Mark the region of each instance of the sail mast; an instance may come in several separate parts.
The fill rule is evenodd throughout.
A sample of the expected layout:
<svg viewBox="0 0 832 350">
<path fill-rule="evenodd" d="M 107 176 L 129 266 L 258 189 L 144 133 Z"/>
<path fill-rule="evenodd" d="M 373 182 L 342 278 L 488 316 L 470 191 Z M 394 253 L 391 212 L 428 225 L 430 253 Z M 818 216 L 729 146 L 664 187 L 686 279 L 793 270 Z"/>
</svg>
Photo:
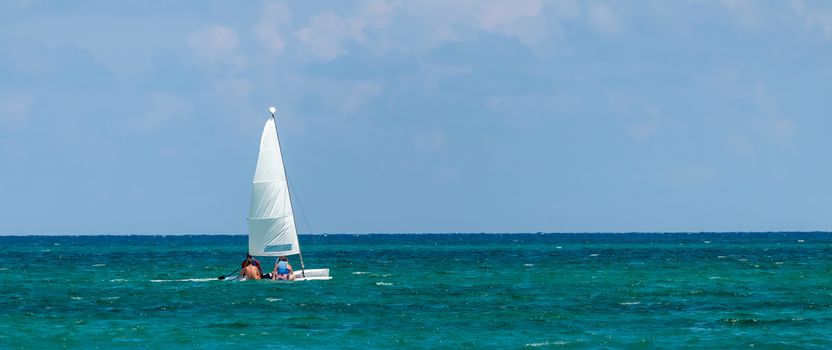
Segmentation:
<svg viewBox="0 0 832 350">
<path fill-rule="evenodd" d="M 280 142 L 279 132 L 277 126 L 275 114 L 278 110 L 274 107 L 270 107 L 269 111 L 273 120 L 275 124 L 275 131 L 277 138 L 278 144 L 278 148 L 280 153 L 280 157 L 284 170 L 284 175 L 286 179 L 287 186 L 286 190 L 290 199 L 290 204 L 293 214 L 294 212 L 294 206 L 291 200 L 291 195 L 290 186 L 288 186 L 289 180 L 287 171 L 285 169 L 285 162 L 283 161 L 282 146 Z M 299 238 L 298 240 L 298 253 L 301 265 L 302 276 L 305 277 L 305 269 L 302 256 L 302 250 L 299 243 Z"/>
</svg>

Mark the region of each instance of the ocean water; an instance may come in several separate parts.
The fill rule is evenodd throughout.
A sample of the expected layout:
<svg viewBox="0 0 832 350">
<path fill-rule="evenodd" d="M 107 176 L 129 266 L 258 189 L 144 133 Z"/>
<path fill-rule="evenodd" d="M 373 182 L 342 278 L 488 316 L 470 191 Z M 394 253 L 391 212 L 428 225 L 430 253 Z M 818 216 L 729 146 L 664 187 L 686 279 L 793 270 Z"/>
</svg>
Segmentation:
<svg viewBox="0 0 832 350">
<path fill-rule="evenodd" d="M 715 348 L 832 348 L 832 233 L 739 233 L 629 234 L 524 234 L 336 235 L 300 237 L 307 268 L 330 267 L 333 280 L 297 282 L 247 281 L 219 281 L 215 277 L 235 271 L 245 256 L 246 236 L 144 236 L 0 237 L 0 348 L 235 348 L 246 346 L 261 348 L 541 348 L 576 349 Z M 260 258 L 264 266 L 273 266 L 273 258 Z M 300 266 L 296 256 L 290 258 L 296 268 Z"/>
</svg>

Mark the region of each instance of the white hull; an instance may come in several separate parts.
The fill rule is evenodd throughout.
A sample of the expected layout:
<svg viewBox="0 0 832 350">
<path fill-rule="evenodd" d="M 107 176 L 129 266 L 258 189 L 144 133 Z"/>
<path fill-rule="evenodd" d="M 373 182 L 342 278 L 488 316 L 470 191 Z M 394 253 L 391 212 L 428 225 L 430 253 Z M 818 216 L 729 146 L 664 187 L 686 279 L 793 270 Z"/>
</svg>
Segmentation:
<svg viewBox="0 0 832 350">
<path fill-rule="evenodd" d="M 298 270 L 294 271 L 295 281 L 312 280 L 329 280 L 333 278 L 329 274 L 329 269 L 307 269 L 303 271 Z"/>
<path fill-rule="evenodd" d="M 325 280 L 330 280 L 333 278 L 329 274 L 329 269 L 307 269 L 304 271 L 294 271 L 295 281 Z M 248 279 L 244 276 L 240 275 L 235 276 L 224 279 L 226 281 L 244 281 Z M 285 281 L 283 280 L 275 280 L 278 281 Z"/>
</svg>

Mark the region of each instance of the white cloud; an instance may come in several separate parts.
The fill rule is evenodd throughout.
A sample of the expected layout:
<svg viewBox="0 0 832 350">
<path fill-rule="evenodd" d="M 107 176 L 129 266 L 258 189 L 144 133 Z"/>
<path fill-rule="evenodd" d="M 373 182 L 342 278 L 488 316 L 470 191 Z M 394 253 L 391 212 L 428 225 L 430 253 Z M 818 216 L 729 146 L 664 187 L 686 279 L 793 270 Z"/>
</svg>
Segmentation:
<svg viewBox="0 0 832 350">
<path fill-rule="evenodd" d="M 661 124 L 662 119 L 662 112 L 656 105 L 649 101 L 630 96 L 622 95 L 613 95 L 610 99 L 610 104 L 612 109 L 617 115 L 625 120 L 624 132 L 634 139 L 640 140 L 644 140 L 648 139 L 657 133 Z"/>
<path fill-rule="evenodd" d="M 828 39 L 832 39 L 832 8 L 829 7 L 823 8 L 818 4 L 828 4 L 828 2 L 824 2 L 812 3 L 816 6 L 809 6 L 805 1 L 799 0 L 792 0 L 792 8 L 795 13 L 803 19 L 804 23 L 807 28 L 820 30 L 823 35 Z"/>
<path fill-rule="evenodd" d="M 773 145 L 780 146 L 789 145 L 793 140 L 798 126 L 793 118 L 783 111 L 776 96 L 772 94 L 764 83 L 757 81 L 749 81 L 737 69 L 724 69 L 705 78 L 702 83 L 701 89 L 709 93 L 708 103 L 713 110 L 707 112 L 713 117 L 712 121 L 719 132 L 724 134 L 724 141 L 728 151 L 738 156 L 747 156 L 755 154 L 757 147 L 764 145 Z"/>
<path fill-rule="evenodd" d="M 248 79 L 242 78 L 223 78 L 213 81 L 212 87 L 217 96 L 219 96 L 224 99 L 245 100 L 253 88 L 252 84 Z"/>
<path fill-rule="evenodd" d="M 660 120 L 660 112 L 658 108 L 651 105 L 646 106 L 642 116 L 643 120 L 639 122 L 631 124 L 626 127 L 626 132 L 632 137 L 639 140 L 647 139 L 654 135 L 659 130 Z"/>
<path fill-rule="evenodd" d="M 342 16 L 332 12 L 324 12 L 312 17 L 309 24 L 296 32 L 299 41 L 320 59 L 326 61 L 334 59 L 341 55 L 347 53 L 346 45 L 351 42 L 368 45 L 377 51 L 385 51 L 388 45 L 381 37 L 385 36 L 382 30 L 391 24 L 391 18 L 395 4 L 380 0 L 372 0 L 363 3 L 353 14 Z"/>
<path fill-rule="evenodd" d="M 230 64 L 239 68 L 245 65 L 245 60 L 237 51 L 239 44 L 239 40 L 236 33 L 233 29 L 222 26 L 212 26 L 200 30 L 191 34 L 188 39 L 188 44 L 195 53 L 202 58 L 209 61 Z"/>
<path fill-rule="evenodd" d="M 262 16 L 254 31 L 261 45 L 270 56 L 275 57 L 282 55 L 286 47 L 286 41 L 281 33 L 290 21 L 291 17 L 289 7 L 284 3 L 266 3 L 261 11 Z"/>
<path fill-rule="evenodd" d="M 338 15 L 332 12 L 326 12 L 315 16 L 311 19 L 310 24 L 296 33 L 300 42 L 310 49 L 313 54 L 326 61 L 334 59 L 346 52 L 344 45 L 344 41 L 350 37 L 349 23 Z"/>
<path fill-rule="evenodd" d="M 129 120 L 126 125 L 128 128 L 141 131 L 155 131 L 173 125 L 182 124 L 191 118 L 194 112 L 193 108 L 187 100 L 174 94 L 168 93 L 155 92 L 146 95 L 145 102 L 146 110 L 137 117 Z"/>
<path fill-rule="evenodd" d="M 441 131 L 436 130 L 432 131 L 420 133 L 410 139 L 414 147 L 418 150 L 429 152 L 434 152 L 444 150 L 447 142 L 445 134 Z"/>
<path fill-rule="evenodd" d="M 370 0 L 363 4 L 358 12 L 350 21 L 351 36 L 357 41 L 363 43 L 368 42 L 368 33 L 373 30 L 379 30 L 388 27 L 392 22 L 393 11 L 396 6 L 394 3 L 389 3 L 383 0 Z"/>
<path fill-rule="evenodd" d="M 446 79 L 451 78 L 469 76 L 472 72 L 472 68 L 469 66 L 449 65 L 434 63 L 423 63 L 419 65 L 418 73 L 415 76 L 415 83 L 418 84 L 429 93 L 433 93 L 437 92 L 438 87 L 441 82 Z"/>
<path fill-rule="evenodd" d="M 720 4 L 723 8 L 727 9 L 732 16 L 737 19 L 739 26 L 746 28 L 753 28 L 758 26 L 763 21 L 762 14 L 756 5 L 754 1 L 748 0 L 720 0 Z"/>
<path fill-rule="evenodd" d="M 299 41 L 320 59 L 331 60 L 348 53 L 350 43 L 362 45 L 375 52 L 384 52 L 391 49 L 406 53 L 423 52 L 449 42 L 474 40 L 477 33 L 488 33 L 513 38 L 530 47 L 536 47 L 559 32 L 559 21 L 580 17 L 580 6 L 573 0 L 520 0 L 509 2 L 498 0 L 469 0 L 402 2 L 398 1 L 371 0 L 358 4 L 353 11 L 342 14 L 331 12 L 323 12 L 312 17 L 307 25 L 295 32 Z M 607 30 L 620 28 L 611 13 L 601 13 Z"/>
<path fill-rule="evenodd" d="M 528 17 L 535 17 L 541 12 L 543 5 L 543 0 L 519 0 L 514 2 L 496 1 L 484 2 L 475 15 L 480 25 L 487 30 L 499 30 L 499 28 L 509 26 L 516 21 Z"/>
<path fill-rule="evenodd" d="M 34 102 L 34 96 L 29 93 L 21 91 L 5 91 L 0 94 L 0 128 L 10 130 L 14 130 L 24 126 L 29 118 Z"/>
<path fill-rule="evenodd" d="M 431 28 L 436 36 L 433 41 L 437 45 L 449 41 L 458 41 L 466 36 L 462 33 L 467 30 L 491 33 L 514 38 L 529 46 L 535 46 L 550 37 L 552 23 L 548 20 L 573 16 L 577 8 L 569 6 L 573 1 L 561 1 L 545 2 L 541 0 L 521 0 L 509 2 L 497 0 L 477 1 L 470 1 L 462 0 L 446 2 L 419 2 L 411 5 L 407 12 L 416 16 L 418 21 L 422 23 L 425 28 Z M 554 12 L 550 19 L 544 13 L 545 6 L 553 6 Z"/>
<path fill-rule="evenodd" d="M 772 120 L 772 130 L 773 134 L 777 139 L 790 141 L 792 139 L 795 132 L 795 126 L 793 121 L 784 117 L 779 117 Z"/>
<path fill-rule="evenodd" d="M 0 35 L 2 51 L 12 54 L 12 65 L 26 73 L 35 75 L 53 72 L 77 62 L 77 55 L 89 56 L 97 68 L 103 68 L 123 78 L 132 79 L 142 79 L 152 72 L 159 57 L 176 50 L 182 45 L 182 37 L 187 35 L 187 21 L 174 20 L 175 15 L 169 15 L 149 17 L 137 15 L 117 15 L 97 13 L 93 11 L 60 11 L 56 13 L 43 13 L 39 10 L 36 15 L 23 16 L 7 23 L 3 22 L 5 35 Z M 76 55 L 75 59 L 63 55 L 68 52 Z M 153 25 L 147 23 L 159 23 Z"/>
<path fill-rule="evenodd" d="M 744 132 L 738 131 L 734 131 L 727 136 L 724 141 L 725 145 L 730 153 L 739 156 L 747 157 L 750 156 L 754 153 L 754 146 L 752 142 L 749 138 Z"/>
<path fill-rule="evenodd" d="M 777 98 L 770 94 L 767 88 L 761 83 L 756 83 L 751 85 L 750 92 L 750 97 L 758 111 L 760 128 L 763 130 L 764 135 L 770 139 L 781 142 L 790 142 L 793 138 L 795 127 L 794 122 L 782 113 L 778 103 Z"/>
<path fill-rule="evenodd" d="M 381 84 L 373 82 L 362 82 L 352 85 L 345 95 L 342 105 L 342 112 L 346 115 L 352 114 L 382 94 L 384 90 Z"/>
<path fill-rule="evenodd" d="M 618 35 L 622 30 L 620 22 L 612 6 L 608 4 L 595 3 L 590 5 L 588 10 L 589 22 L 591 26 L 601 33 L 608 35 Z"/>
<path fill-rule="evenodd" d="M 502 1 L 491 1 L 478 3 L 479 8 L 475 8 L 475 16 L 479 29 L 515 38 L 527 45 L 532 46 L 548 38 L 549 34 L 544 22 L 534 20 L 542 13 L 544 0 L 519 0 L 510 2 Z"/>
</svg>

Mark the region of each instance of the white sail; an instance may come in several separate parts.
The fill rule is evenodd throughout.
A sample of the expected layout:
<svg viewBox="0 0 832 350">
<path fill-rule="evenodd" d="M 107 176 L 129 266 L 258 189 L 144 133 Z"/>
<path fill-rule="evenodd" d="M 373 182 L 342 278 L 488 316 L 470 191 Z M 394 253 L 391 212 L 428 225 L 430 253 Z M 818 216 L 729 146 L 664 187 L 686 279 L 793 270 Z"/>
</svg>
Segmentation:
<svg viewBox="0 0 832 350">
<path fill-rule="evenodd" d="M 253 183 L 253 190 L 250 207 L 249 220 L 249 254 L 256 256 L 280 256 L 298 254 L 300 251 L 287 180 L 275 125 L 274 118 L 269 118 L 265 125 L 261 139 L 259 156 Z"/>
</svg>

